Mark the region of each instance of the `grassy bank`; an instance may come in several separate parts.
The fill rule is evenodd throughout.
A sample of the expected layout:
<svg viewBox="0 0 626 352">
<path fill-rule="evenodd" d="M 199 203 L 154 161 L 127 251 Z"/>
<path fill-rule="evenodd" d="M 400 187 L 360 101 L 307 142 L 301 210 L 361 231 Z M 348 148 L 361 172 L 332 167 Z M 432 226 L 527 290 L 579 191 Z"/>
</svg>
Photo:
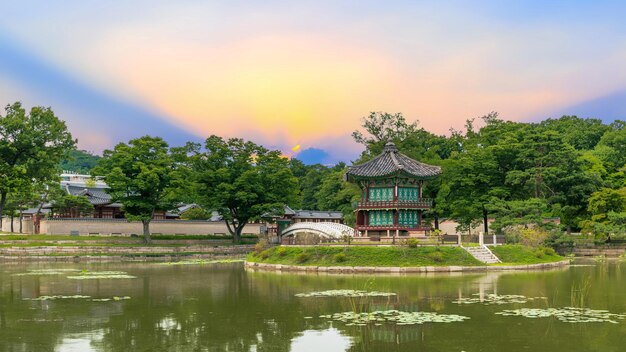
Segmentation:
<svg viewBox="0 0 626 352">
<path fill-rule="evenodd" d="M 563 257 L 555 253 L 553 249 L 545 247 L 539 248 L 535 248 L 518 245 L 504 245 L 502 246 L 490 247 L 491 251 L 505 264 L 531 264 L 555 262 L 565 259 Z"/>
<path fill-rule="evenodd" d="M 378 266 L 385 267 L 396 266 L 400 267 L 417 266 L 474 266 L 483 264 L 459 247 L 433 246 L 412 248 L 406 247 L 360 247 L 356 246 L 338 247 L 326 247 L 322 246 L 308 247 L 295 247 L 282 246 L 270 248 L 260 253 L 249 253 L 247 261 L 264 263 L 311 266 Z"/>
<path fill-rule="evenodd" d="M 317 246 L 311 247 L 301 247 L 281 246 L 267 249 L 259 253 L 252 252 L 247 257 L 247 261 L 260 263 L 311 266 L 369 266 L 392 267 L 427 266 L 476 266 L 485 264 L 477 260 L 461 248 L 452 246 L 430 246 L 413 248 L 396 246 L 382 247 L 360 247 L 356 246 L 336 247 Z M 501 259 L 504 264 L 534 264 L 556 262 L 565 259 L 550 249 L 537 249 L 516 245 L 504 245 L 491 249 Z"/>
</svg>

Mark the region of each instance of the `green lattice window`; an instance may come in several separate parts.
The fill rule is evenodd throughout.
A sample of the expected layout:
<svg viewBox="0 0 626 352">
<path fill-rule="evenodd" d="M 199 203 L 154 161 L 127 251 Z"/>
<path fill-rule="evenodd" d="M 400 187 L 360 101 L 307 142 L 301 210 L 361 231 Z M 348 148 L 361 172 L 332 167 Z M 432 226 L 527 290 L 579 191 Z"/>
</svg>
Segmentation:
<svg viewBox="0 0 626 352">
<path fill-rule="evenodd" d="M 415 187 L 399 187 L 398 190 L 398 198 L 399 200 L 410 201 L 415 201 L 419 200 L 419 188 Z"/>
<path fill-rule="evenodd" d="M 415 210 L 401 210 L 398 215 L 398 222 L 400 226 L 414 227 L 418 225 L 419 223 L 419 212 Z"/>
<path fill-rule="evenodd" d="M 369 201 L 392 201 L 394 198 L 394 189 L 392 188 L 386 188 L 376 187 L 374 188 L 370 188 L 369 191 Z"/>
<path fill-rule="evenodd" d="M 369 211 L 369 226 L 393 226 L 393 215 L 392 211 L 384 210 Z"/>
</svg>

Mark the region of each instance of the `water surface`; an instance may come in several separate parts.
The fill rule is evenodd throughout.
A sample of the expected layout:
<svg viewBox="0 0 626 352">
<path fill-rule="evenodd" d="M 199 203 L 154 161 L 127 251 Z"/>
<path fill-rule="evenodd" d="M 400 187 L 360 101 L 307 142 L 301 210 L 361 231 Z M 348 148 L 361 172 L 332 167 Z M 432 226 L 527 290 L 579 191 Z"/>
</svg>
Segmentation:
<svg viewBox="0 0 626 352">
<path fill-rule="evenodd" d="M 578 306 L 608 310 L 614 313 L 626 313 L 626 262 L 592 262 L 586 265 L 541 272 L 388 276 L 363 275 L 359 276 L 289 274 L 245 271 L 240 263 L 203 265 L 169 265 L 135 263 L 117 264 L 2 264 L 0 271 L 0 351 L 376 351 L 623 351 L 626 344 L 626 319 L 617 323 L 566 323 L 553 318 L 534 318 L 504 316 L 493 314 L 506 309 Z M 471 319 L 461 322 L 400 326 L 392 324 L 352 326 L 317 317 L 347 311 L 370 311 L 387 309 L 464 315 Z M 98 271 L 125 271 L 136 279 L 70 280 L 67 274 L 44 276 L 16 276 L 29 270 L 59 268 Z M 294 294 L 332 289 L 351 289 L 395 292 L 397 296 L 360 299 L 336 297 L 322 298 L 298 298 Z M 459 298 L 484 297 L 490 293 L 545 297 L 524 303 L 493 305 L 451 303 Z M 34 301 L 25 299 L 53 295 L 81 295 L 95 298 L 132 297 L 128 300 L 96 302 L 85 299 L 59 299 L 51 301 Z"/>
</svg>

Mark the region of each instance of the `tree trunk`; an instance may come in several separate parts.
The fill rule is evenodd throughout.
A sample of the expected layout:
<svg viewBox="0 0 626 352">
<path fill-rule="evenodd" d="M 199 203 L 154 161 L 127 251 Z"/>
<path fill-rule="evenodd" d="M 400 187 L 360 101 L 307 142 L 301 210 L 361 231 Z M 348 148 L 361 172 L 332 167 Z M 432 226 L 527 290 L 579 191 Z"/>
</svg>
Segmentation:
<svg viewBox="0 0 626 352">
<path fill-rule="evenodd" d="M 569 223 L 566 227 L 566 229 L 567 235 L 571 235 L 572 229 L 572 228 L 570 224 Z"/>
<path fill-rule="evenodd" d="M 434 225 L 436 230 L 439 230 L 439 219 L 437 215 L 435 215 L 434 218 Z"/>
<path fill-rule="evenodd" d="M 150 220 L 142 220 L 143 228 L 144 243 L 150 245 L 152 242 L 150 235 L 150 230 L 149 228 Z"/>
<path fill-rule="evenodd" d="M 19 233 L 23 233 L 23 212 L 24 211 L 20 210 L 19 217 L 20 222 L 19 227 Z"/>
<path fill-rule="evenodd" d="M 2 231 L 3 219 L 3 214 L 4 207 L 6 203 L 7 197 L 7 193 L 5 190 L 4 192 L 0 192 L 0 231 Z"/>
<path fill-rule="evenodd" d="M 484 234 L 485 236 L 488 235 L 488 212 L 486 208 L 484 206 L 483 208 L 483 212 L 484 230 Z"/>
<path fill-rule="evenodd" d="M 13 211 L 10 216 L 10 222 L 11 220 L 10 227 L 10 232 L 13 233 L 14 233 L 14 216 Z"/>
</svg>

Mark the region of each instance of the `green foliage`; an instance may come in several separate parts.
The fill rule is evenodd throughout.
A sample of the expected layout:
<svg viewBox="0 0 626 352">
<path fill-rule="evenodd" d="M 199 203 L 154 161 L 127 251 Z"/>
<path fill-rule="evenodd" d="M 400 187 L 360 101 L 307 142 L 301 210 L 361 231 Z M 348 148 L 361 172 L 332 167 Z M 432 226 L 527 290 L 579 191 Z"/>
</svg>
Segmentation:
<svg viewBox="0 0 626 352">
<path fill-rule="evenodd" d="M 552 250 L 543 248 L 536 248 L 520 245 L 499 245 L 501 246 L 490 247 L 491 250 L 503 263 L 530 264 L 552 262 L 563 260 L 564 259 Z"/>
<path fill-rule="evenodd" d="M 3 209 L 7 200 L 7 196 L 21 189 L 29 187 L 34 184 L 47 184 L 58 180 L 59 171 L 58 166 L 60 162 L 74 147 L 75 141 L 67 129 L 65 122 L 58 119 L 50 108 L 33 107 L 28 114 L 19 102 L 6 106 L 4 116 L 0 115 L 0 223 L 3 213 Z"/>
<path fill-rule="evenodd" d="M 332 247 L 319 246 L 313 247 L 296 247 L 287 246 L 283 247 L 273 247 L 268 250 L 268 257 L 263 259 L 251 253 L 246 260 L 250 261 L 276 264 L 297 265 L 350 266 L 397 266 L 401 267 L 412 266 L 473 265 L 484 265 L 461 248 L 452 246 L 441 247 L 427 246 L 415 248 L 399 247 L 372 247 L 366 246 Z M 341 261 L 337 260 L 339 253 L 346 256 L 339 256 Z"/>
<path fill-rule="evenodd" d="M 287 249 L 284 247 L 279 247 L 275 250 L 275 254 L 280 257 L 287 255 Z"/>
<path fill-rule="evenodd" d="M 85 196 L 76 196 L 64 193 L 59 198 L 55 199 L 52 203 L 52 211 L 56 213 L 64 213 L 69 212 L 74 213 L 80 217 L 84 216 L 88 216 L 92 215 L 94 208 L 93 206 Z"/>
<path fill-rule="evenodd" d="M 168 145 L 162 138 L 145 136 L 129 141 L 128 145 L 120 142 L 113 150 L 105 150 L 103 157 L 98 163 L 97 167 L 92 170 L 92 174 L 104 176 L 108 186 L 107 192 L 112 196 L 113 201 L 121 203 L 127 220 L 142 221 L 144 226 L 144 237 L 146 244 L 150 242 L 149 224 L 156 210 L 165 210 L 173 208 L 177 204 L 175 188 L 176 180 L 178 176 L 178 165 L 172 156 Z"/>
<path fill-rule="evenodd" d="M 212 213 L 203 208 L 199 207 L 194 207 L 187 210 L 183 213 L 180 215 L 181 219 L 190 220 L 206 220 L 211 219 L 212 215 Z"/>
<path fill-rule="evenodd" d="M 283 208 L 284 204 L 291 205 L 300 203 L 298 181 L 293 175 L 287 159 L 282 157 L 280 151 L 270 151 L 252 142 L 236 139 L 225 140 L 217 136 L 211 136 L 205 141 L 204 150 L 197 144 L 188 144 L 186 153 L 188 157 L 187 162 L 195 202 L 206 208 L 218 211 L 225 221 L 236 243 L 240 240 L 241 233 L 246 224 L 253 220 L 258 219 L 263 215 Z"/>
<path fill-rule="evenodd" d="M 258 242 L 255 244 L 254 251 L 255 253 L 259 254 L 270 248 L 270 244 L 267 238 L 263 237 L 264 238 L 260 238 Z"/>
<path fill-rule="evenodd" d="M 295 258 L 295 262 L 301 264 L 307 262 L 311 257 L 311 255 L 309 253 L 305 252 L 300 252 L 302 253 L 298 253 Z"/>
<path fill-rule="evenodd" d="M 342 252 L 343 253 L 338 253 L 334 255 L 334 261 L 338 263 L 342 263 L 346 261 L 347 259 L 347 258 L 346 254 Z"/>
<path fill-rule="evenodd" d="M 60 166 L 61 170 L 74 172 L 84 174 L 89 174 L 92 169 L 97 165 L 98 161 L 101 157 L 84 150 L 73 149 L 69 152 L 68 157 L 61 161 Z"/>
<path fill-rule="evenodd" d="M 445 258 L 443 253 L 439 251 L 435 251 L 428 254 L 429 258 L 434 262 L 438 263 L 443 262 Z"/>
<path fill-rule="evenodd" d="M 550 237 L 550 232 L 544 229 L 539 227 L 535 227 L 527 228 L 523 226 L 513 226 L 505 230 L 505 235 L 508 243 L 518 243 L 523 245 L 529 247 L 537 248 L 545 244 Z"/>
<path fill-rule="evenodd" d="M 419 243 L 419 241 L 417 239 L 413 238 L 409 238 L 406 242 L 408 247 L 413 248 L 417 248 Z"/>
</svg>

